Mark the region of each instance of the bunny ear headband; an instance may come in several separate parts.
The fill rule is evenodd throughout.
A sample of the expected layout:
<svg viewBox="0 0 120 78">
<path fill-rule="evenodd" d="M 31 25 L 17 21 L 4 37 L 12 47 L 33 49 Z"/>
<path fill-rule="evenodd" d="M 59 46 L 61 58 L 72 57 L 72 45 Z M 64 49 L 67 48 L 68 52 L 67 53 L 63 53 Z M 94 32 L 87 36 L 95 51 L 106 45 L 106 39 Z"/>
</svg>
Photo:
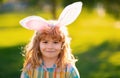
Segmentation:
<svg viewBox="0 0 120 78">
<path fill-rule="evenodd" d="M 77 18 L 81 11 L 82 7 L 82 2 L 76 2 L 72 4 L 71 4 L 66 7 L 65 8 L 60 15 L 58 19 L 54 24 L 49 22 L 49 21 L 46 20 L 41 17 L 37 16 L 29 16 L 21 20 L 20 23 L 23 27 L 28 28 L 26 29 L 34 30 L 38 31 L 48 26 L 66 26 L 70 24 L 75 21 L 76 17 Z"/>
</svg>

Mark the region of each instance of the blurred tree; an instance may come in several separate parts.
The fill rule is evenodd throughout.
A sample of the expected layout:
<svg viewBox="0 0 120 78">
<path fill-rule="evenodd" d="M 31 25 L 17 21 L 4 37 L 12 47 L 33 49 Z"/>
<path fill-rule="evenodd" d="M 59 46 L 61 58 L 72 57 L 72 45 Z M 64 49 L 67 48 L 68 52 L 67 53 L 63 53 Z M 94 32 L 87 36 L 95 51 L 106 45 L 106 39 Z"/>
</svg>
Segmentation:
<svg viewBox="0 0 120 78">
<path fill-rule="evenodd" d="M 103 3 L 105 8 L 108 13 L 112 14 L 115 18 L 120 19 L 120 0 L 103 0 L 104 2 Z"/>
<path fill-rule="evenodd" d="M 95 6 L 99 6 L 100 3 L 102 6 L 106 11 L 107 12 L 110 14 L 111 14 L 115 17 L 119 19 L 120 19 L 120 0 L 19 0 L 19 1 L 27 3 L 28 7 L 30 7 L 34 8 L 34 7 L 38 8 L 42 8 L 43 4 L 49 5 L 49 8 L 51 12 L 53 19 L 56 19 L 56 12 L 58 5 L 61 5 L 61 2 L 64 7 L 74 2 L 78 1 L 82 1 L 83 3 L 83 7 L 86 7 L 89 11 L 93 11 L 91 10 L 97 7 Z M 9 2 L 6 0 L 0 0 L 0 7 L 1 7 L 4 1 Z"/>
<path fill-rule="evenodd" d="M 63 3 L 62 3 L 64 7 L 74 2 L 78 1 L 82 1 L 83 3 L 83 7 L 85 7 L 90 11 L 92 11 L 92 9 L 96 8 L 97 5 L 102 4 L 102 5 L 106 11 L 107 12 L 110 14 L 111 14 L 115 17 L 120 19 L 120 0 L 63 0 Z"/>
<path fill-rule="evenodd" d="M 56 0 L 50 0 L 51 2 L 51 8 L 52 6 L 51 11 L 53 18 L 54 19 L 56 19 L 56 14 L 57 4 Z"/>
<path fill-rule="evenodd" d="M 3 0 L 0 0 L 0 7 L 3 3 Z"/>
<path fill-rule="evenodd" d="M 58 5 L 57 0 L 45 0 L 45 4 L 46 3 L 49 5 L 51 14 L 52 14 L 52 18 L 55 19 L 56 19 L 56 15 L 57 5 Z"/>
<path fill-rule="evenodd" d="M 61 5 L 62 1 L 63 0 L 43 0 L 47 2 L 45 3 L 48 3 L 50 5 L 51 9 L 50 9 L 52 16 L 53 19 L 56 19 L 57 17 L 56 12 L 58 5 Z"/>
<path fill-rule="evenodd" d="M 23 2 L 27 3 L 29 7 L 37 6 L 40 0 L 20 0 Z"/>
<path fill-rule="evenodd" d="M 64 7 L 74 2 L 79 1 L 81 0 L 62 0 L 62 3 Z"/>
<path fill-rule="evenodd" d="M 28 3 L 28 6 L 31 7 L 40 7 L 41 9 L 40 5 L 41 6 L 44 4 L 49 5 L 49 6 L 52 16 L 53 19 L 56 19 L 56 11 L 58 4 L 60 4 L 62 0 L 22 0 L 27 3 Z"/>
<path fill-rule="evenodd" d="M 30 1 L 29 5 L 30 3 L 30 6 L 34 6 L 38 4 L 40 0 L 28 0 Z"/>
</svg>

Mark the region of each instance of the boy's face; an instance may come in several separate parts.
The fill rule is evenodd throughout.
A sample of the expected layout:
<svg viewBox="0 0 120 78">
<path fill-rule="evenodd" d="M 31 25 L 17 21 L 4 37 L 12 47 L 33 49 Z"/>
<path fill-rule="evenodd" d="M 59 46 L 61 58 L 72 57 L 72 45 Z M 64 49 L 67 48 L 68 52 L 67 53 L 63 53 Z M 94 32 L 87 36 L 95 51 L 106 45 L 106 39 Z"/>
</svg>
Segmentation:
<svg viewBox="0 0 120 78">
<path fill-rule="evenodd" d="M 61 51 L 62 42 L 58 41 L 59 40 L 54 40 L 50 38 L 44 38 L 46 39 L 42 39 L 40 42 L 40 50 L 42 54 L 42 57 L 45 58 L 53 58 L 53 59 L 58 57 L 58 56 Z"/>
</svg>

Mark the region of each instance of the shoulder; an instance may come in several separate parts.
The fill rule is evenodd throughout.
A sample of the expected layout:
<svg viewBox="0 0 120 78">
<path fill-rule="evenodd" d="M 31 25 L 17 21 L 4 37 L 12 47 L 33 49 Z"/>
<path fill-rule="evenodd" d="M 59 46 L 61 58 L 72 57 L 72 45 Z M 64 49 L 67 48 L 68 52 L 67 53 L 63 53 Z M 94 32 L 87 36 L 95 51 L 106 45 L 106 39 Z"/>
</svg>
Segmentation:
<svg viewBox="0 0 120 78">
<path fill-rule="evenodd" d="M 23 70 L 21 73 L 21 78 L 29 78 L 29 74 L 30 66 L 32 65 L 28 64 Z"/>
<path fill-rule="evenodd" d="M 24 71 L 21 73 L 21 74 L 20 78 L 29 78 L 28 73 Z"/>
<path fill-rule="evenodd" d="M 67 64 L 67 72 L 68 72 L 71 74 L 69 75 L 73 77 L 71 78 L 80 78 L 79 72 L 76 66 L 71 64 Z"/>
<path fill-rule="evenodd" d="M 67 64 L 67 71 L 71 72 L 75 70 L 77 70 L 76 66 L 71 64 Z"/>
</svg>

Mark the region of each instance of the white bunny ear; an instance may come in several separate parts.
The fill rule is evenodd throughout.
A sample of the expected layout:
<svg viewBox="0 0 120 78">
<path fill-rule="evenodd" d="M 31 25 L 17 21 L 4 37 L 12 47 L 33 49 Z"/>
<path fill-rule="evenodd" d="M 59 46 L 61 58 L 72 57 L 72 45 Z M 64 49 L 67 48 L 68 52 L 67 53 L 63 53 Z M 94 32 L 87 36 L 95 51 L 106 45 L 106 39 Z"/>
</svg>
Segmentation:
<svg viewBox="0 0 120 78">
<path fill-rule="evenodd" d="M 65 26 L 70 24 L 75 21 L 76 17 L 77 18 L 81 11 L 82 7 L 82 2 L 76 2 L 72 4 L 71 4 L 66 7 L 65 8 L 62 12 L 58 20 L 58 22 L 60 25 L 64 25 Z"/>
<path fill-rule="evenodd" d="M 20 21 L 20 24 L 24 27 L 31 30 L 37 30 L 37 31 L 42 29 L 46 26 L 48 26 L 48 25 L 47 21 L 42 18 L 43 17 L 35 16 L 31 16 L 27 17 Z"/>
</svg>

